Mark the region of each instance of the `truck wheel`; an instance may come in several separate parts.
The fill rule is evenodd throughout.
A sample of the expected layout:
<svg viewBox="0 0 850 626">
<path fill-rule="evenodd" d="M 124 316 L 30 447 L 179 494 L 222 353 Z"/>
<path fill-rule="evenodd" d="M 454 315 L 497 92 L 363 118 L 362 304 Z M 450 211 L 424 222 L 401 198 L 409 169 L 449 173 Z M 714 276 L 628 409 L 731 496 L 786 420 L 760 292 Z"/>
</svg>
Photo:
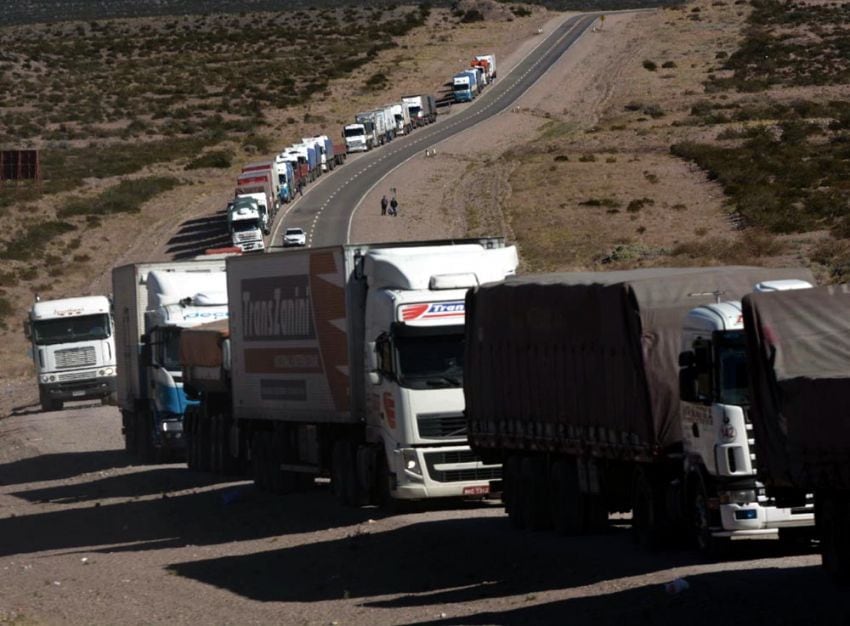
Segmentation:
<svg viewBox="0 0 850 626">
<path fill-rule="evenodd" d="M 584 521 L 584 529 L 588 532 L 599 532 L 607 529 L 608 519 L 608 513 L 606 504 L 604 498 L 599 494 L 583 494 L 583 504 L 585 516 Z"/>
<path fill-rule="evenodd" d="M 522 458 L 516 455 L 511 455 L 505 462 L 503 468 L 503 478 L 504 482 L 503 493 L 503 498 L 505 502 L 505 510 L 509 517 L 512 526 L 517 529 L 524 528 L 524 518 L 521 513 L 522 507 L 522 488 L 520 476 L 520 470 Z"/>
<path fill-rule="evenodd" d="M 536 456 L 524 457 L 520 469 L 520 475 L 522 486 L 521 497 L 523 501 L 522 512 L 525 527 L 532 530 L 544 530 L 550 527 L 551 519 L 548 504 L 548 477 L 544 458 Z"/>
<path fill-rule="evenodd" d="M 50 398 L 48 395 L 40 391 L 40 402 L 43 412 L 52 412 L 62 410 L 63 406 L 63 401 Z"/>
<path fill-rule="evenodd" d="M 123 411 L 122 412 L 122 429 L 124 434 L 125 450 L 128 454 L 135 456 L 137 452 L 137 444 L 135 427 L 133 414 L 129 414 Z"/>
<path fill-rule="evenodd" d="M 262 491 L 267 491 L 268 487 L 267 480 L 268 476 L 265 470 L 267 453 L 266 452 L 266 440 L 263 432 L 255 432 L 253 436 L 251 446 L 252 476 L 256 487 Z"/>
<path fill-rule="evenodd" d="M 712 536 L 712 527 L 720 526 L 719 512 L 711 510 L 709 506 L 709 493 L 701 476 L 694 474 L 689 482 L 689 499 L 691 515 L 691 532 L 694 543 L 699 551 L 711 557 L 720 557 L 728 543 L 723 539 Z"/>
<path fill-rule="evenodd" d="M 332 454 L 332 486 L 339 503 L 348 506 L 357 506 L 357 490 L 356 467 L 354 461 L 354 446 L 350 441 L 339 440 L 334 443 Z"/>
<path fill-rule="evenodd" d="M 634 542 L 643 547 L 654 549 L 660 545 L 661 534 L 659 528 L 660 521 L 658 496 L 650 478 L 644 470 L 639 469 L 635 476 L 632 493 L 632 531 Z"/>
<path fill-rule="evenodd" d="M 194 415 L 194 409 L 190 408 L 185 411 L 183 422 L 184 434 L 184 438 L 186 449 L 186 458 L 187 468 L 191 470 L 196 470 L 196 449 L 195 451 L 196 439 L 193 431 L 196 421 Z"/>
<path fill-rule="evenodd" d="M 140 462 L 145 464 L 154 462 L 155 452 L 152 440 L 152 432 L 153 428 L 152 421 L 146 411 L 142 413 L 135 413 L 136 442 L 137 456 Z"/>
<path fill-rule="evenodd" d="M 850 525 L 850 508 L 847 501 L 849 494 L 845 493 L 842 499 L 842 492 L 820 491 L 815 494 L 816 520 L 816 526 L 820 539 L 823 569 L 835 580 L 843 583 L 850 580 Z"/>
<path fill-rule="evenodd" d="M 555 530 L 561 534 L 568 535 L 581 533 L 584 529 L 584 506 L 585 500 L 579 490 L 578 474 L 575 462 L 571 459 L 559 459 L 553 463 L 550 471 L 551 511 L 552 524 Z"/>
</svg>

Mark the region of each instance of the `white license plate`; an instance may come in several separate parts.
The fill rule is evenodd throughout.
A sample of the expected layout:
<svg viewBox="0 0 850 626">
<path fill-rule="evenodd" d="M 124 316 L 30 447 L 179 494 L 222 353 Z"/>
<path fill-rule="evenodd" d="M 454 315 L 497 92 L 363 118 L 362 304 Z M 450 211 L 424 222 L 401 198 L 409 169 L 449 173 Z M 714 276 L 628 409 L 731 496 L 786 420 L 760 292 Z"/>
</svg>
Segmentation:
<svg viewBox="0 0 850 626">
<path fill-rule="evenodd" d="M 72 391 L 72 396 L 76 397 L 85 395 L 85 391 Z"/>
</svg>

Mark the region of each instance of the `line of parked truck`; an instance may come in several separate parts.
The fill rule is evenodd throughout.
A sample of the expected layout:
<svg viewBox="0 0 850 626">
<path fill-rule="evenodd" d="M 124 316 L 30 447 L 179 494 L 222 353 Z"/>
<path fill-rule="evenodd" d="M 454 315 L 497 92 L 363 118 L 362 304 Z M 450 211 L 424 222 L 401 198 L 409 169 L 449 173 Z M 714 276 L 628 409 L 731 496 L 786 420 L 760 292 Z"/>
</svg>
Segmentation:
<svg viewBox="0 0 850 626">
<path fill-rule="evenodd" d="M 370 110 L 357 113 L 353 123 L 346 125 L 343 129 L 346 151 L 351 152 L 365 152 L 391 141 L 396 137 L 408 134 L 416 128 L 435 122 L 437 115 L 435 99 L 430 94 L 404 96 L 400 101 Z"/>
<path fill-rule="evenodd" d="M 494 54 L 474 56 L 469 67 L 455 74 L 452 79 L 452 94 L 454 102 L 468 102 L 474 100 L 484 89 L 488 85 L 496 79 L 496 61 Z"/>
<path fill-rule="evenodd" d="M 334 143 L 326 134 L 306 138 L 281 150 L 273 160 L 246 164 L 237 178 L 233 198 L 227 205 L 227 225 L 232 245 L 244 253 L 266 250 L 265 238 L 271 231 L 273 221 L 281 205 L 292 201 L 297 193 L 301 192 L 306 184 L 313 181 L 324 172 L 330 171 L 345 161 L 347 155 L 344 145 Z"/>
<path fill-rule="evenodd" d="M 448 496 L 477 497 L 500 492 L 514 525 L 579 534 L 602 526 L 610 513 L 632 511 L 635 536 L 646 545 L 687 532 L 704 550 L 733 539 L 772 537 L 817 526 L 826 567 L 840 578 L 850 575 L 850 351 L 850 287 L 816 287 L 808 270 L 724 267 L 516 276 L 517 254 L 498 237 L 474 240 L 337 246 L 254 256 L 211 255 L 189 261 L 133 264 L 113 269 L 114 319 L 98 299 L 36 302 L 27 323 L 45 409 L 56 409 L 60 400 L 99 396 L 120 406 L 127 450 L 150 460 L 186 453 L 189 467 L 223 473 L 248 472 L 260 488 L 282 493 L 308 487 L 316 476 L 327 475 L 339 500 L 350 505 Z"/>
</svg>

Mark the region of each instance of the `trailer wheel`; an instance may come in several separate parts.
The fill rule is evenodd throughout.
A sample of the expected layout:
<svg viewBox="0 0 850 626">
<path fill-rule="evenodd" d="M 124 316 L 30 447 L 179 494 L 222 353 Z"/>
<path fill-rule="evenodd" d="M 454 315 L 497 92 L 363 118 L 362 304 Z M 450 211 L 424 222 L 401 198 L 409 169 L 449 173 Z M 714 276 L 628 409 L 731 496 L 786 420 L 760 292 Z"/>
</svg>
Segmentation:
<svg viewBox="0 0 850 626">
<path fill-rule="evenodd" d="M 523 458 L 520 470 L 522 485 L 521 498 L 522 502 L 521 513 L 524 518 L 524 527 L 533 530 L 543 530 L 550 527 L 551 518 L 548 508 L 548 480 L 545 459 L 538 456 L 531 456 Z"/>
<path fill-rule="evenodd" d="M 504 488 L 503 491 L 503 498 L 505 502 L 505 510 L 509 517 L 512 526 L 517 529 L 523 529 L 524 519 L 522 513 L 520 471 L 522 457 L 515 455 L 510 455 L 504 464 L 503 471 Z"/>
<path fill-rule="evenodd" d="M 196 410 L 192 407 L 188 407 L 185 412 L 183 420 L 184 438 L 186 449 L 186 463 L 189 470 L 196 470 L 196 439 L 194 435 L 194 431 L 196 420 L 194 414 Z"/>
<path fill-rule="evenodd" d="M 353 448 L 349 442 L 344 440 L 336 440 L 334 444 L 332 452 L 332 485 L 333 491 L 340 504 L 345 505 L 352 505 L 354 501 L 354 491 L 356 487 L 355 481 L 354 470 Z"/>
<path fill-rule="evenodd" d="M 850 510 L 847 499 L 850 494 L 846 493 L 841 498 L 842 492 L 828 491 L 818 491 L 815 496 L 816 520 L 816 526 L 820 539 L 822 559 L 822 566 L 835 581 L 844 583 L 850 580 Z"/>
<path fill-rule="evenodd" d="M 552 524 L 555 530 L 561 534 L 568 535 L 581 533 L 584 529 L 584 507 L 585 501 L 580 492 L 578 482 L 578 474 L 575 462 L 571 459 L 558 459 L 552 464 L 550 473 L 551 507 Z"/>
<path fill-rule="evenodd" d="M 62 410 L 63 406 L 63 401 L 50 398 L 48 395 L 40 390 L 40 403 L 43 412 L 52 412 Z"/>
</svg>

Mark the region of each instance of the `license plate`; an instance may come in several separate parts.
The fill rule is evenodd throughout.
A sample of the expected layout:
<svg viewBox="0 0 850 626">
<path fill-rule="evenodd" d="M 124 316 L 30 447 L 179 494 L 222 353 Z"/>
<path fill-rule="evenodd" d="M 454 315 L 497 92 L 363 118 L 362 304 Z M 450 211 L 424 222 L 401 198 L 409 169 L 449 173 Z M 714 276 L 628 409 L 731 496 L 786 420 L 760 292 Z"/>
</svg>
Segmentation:
<svg viewBox="0 0 850 626">
<path fill-rule="evenodd" d="M 485 495 L 489 494 L 490 490 L 489 485 L 484 485 L 480 486 L 471 486 L 463 488 L 463 495 Z"/>
<path fill-rule="evenodd" d="M 85 395 L 85 391 L 72 391 L 72 396 L 76 397 Z"/>
</svg>

